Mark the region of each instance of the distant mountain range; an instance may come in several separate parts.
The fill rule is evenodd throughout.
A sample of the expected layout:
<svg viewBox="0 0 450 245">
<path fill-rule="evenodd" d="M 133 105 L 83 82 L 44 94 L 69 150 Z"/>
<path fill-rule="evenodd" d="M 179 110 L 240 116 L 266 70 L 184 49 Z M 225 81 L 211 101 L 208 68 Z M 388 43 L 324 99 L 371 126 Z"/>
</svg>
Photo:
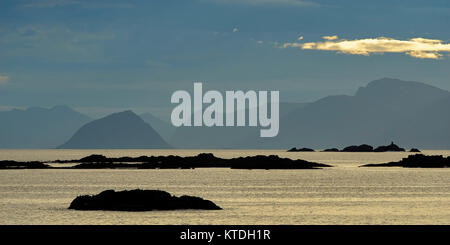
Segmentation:
<svg viewBox="0 0 450 245">
<path fill-rule="evenodd" d="M 65 143 L 57 148 L 76 149 L 134 149 L 157 148 L 171 148 L 153 128 L 141 118 L 133 112 L 128 110 L 123 112 L 114 113 L 105 117 L 88 123 L 83 126 Z"/>
<path fill-rule="evenodd" d="M 0 148 L 73 148 L 168 148 L 172 146 L 179 148 L 255 149 L 259 148 L 288 149 L 292 147 L 306 147 L 320 149 L 364 144 L 383 145 L 393 141 L 406 148 L 417 147 L 427 149 L 450 149 L 450 92 L 423 83 L 403 81 L 397 79 L 383 78 L 369 83 L 367 86 L 359 88 L 353 96 L 343 95 L 329 96 L 310 103 L 280 103 L 280 128 L 279 135 L 273 138 L 259 138 L 259 127 L 177 127 L 148 113 L 137 115 L 131 111 L 116 113 L 94 121 L 88 117 L 65 106 L 58 106 L 48 109 L 34 107 L 24 110 L 15 110 L 0 112 Z"/>
<path fill-rule="evenodd" d="M 82 114 L 66 106 L 56 106 L 49 109 L 37 107 L 31 107 L 25 110 L 13 109 L 14 110 L 0 112 L 0 148 L 54 148 L 66 140 L 78 129 L 83 125 L 92 120 L 87 116 Z"/>
<path fill-rule="evenodd" d="M 296 110 L 281 118 L 280 134 L 275 138 L 263 141 L 259 140 L 259 147 L 275 147 L 306 146 L 315 148 L 342 147 L 348 145 L 365 143 L 375 145 L 382 145 L 392 141 L 399 143 L 403 147 L 416 147 L 436 149 L 450 149 L 450 92 L 423 83 L 403 81 L 396 79 L 385 78 L 368 83 L 366 87 L 359 88 L 354 96 L 329 96 Z"/>
<path fill-rule="evenodd" d="M 319 149 L 363 144 L 382 145 L 394 141 L 405 147 L 417 147 L 435 149 L 450 149 L 450 92 L 423 83 L 403 81 L 397 79 L 383 78 L 369 83 L 367 86 L 359 88 L 355 95 L 351 96 L 343 95 L 329 96 L 311 103 L 295 105 L 286 105 L 280 102 L 280 130 L 279 135 L 273 138 L 259 138 L 259 128 L 251 127 L 225 127 L 211 128 L 201 127 L 197 128 L 189 127 L 179 127 L 171 141 L 174 146 L 182 148 L 243 148 L 252 149 L 256 148 L 287 149 L 294 147 L 309 147 Z"/>
<path fill-rule="evenodd" d="M 175 125 L 174 127 L 170 122 L 167 122 L 157 117 L 152 114 L 147 112 L 140 115 L 139 115 L 144 121 L 152 126 L 161 136 L 164 140 L 169 141 L 172 137 L 176 129 Z"/>
<path fill-rule="evenodd" d="M 255 139 L 259 140 L 260 131 L 260 127 L 250 127 L 247 126 L 243 127 L 177 127 L 173 135 L 169 142 L 174 146 L 178 148 L 192 148 L 203 149 L 210 148 L 225 149 L 242 148 L 251 149 L 256 147 L 258 145 L 251 139 Z M 306 103 L 280 103 L 280 118 L 286 115 L 293 110 L 301 108 L 307 105 Z M 246 118 L 248 115 L 248 110 L 246 110 Z M 226 118 L 225 113 L 223 118 Z"/>
</svg>

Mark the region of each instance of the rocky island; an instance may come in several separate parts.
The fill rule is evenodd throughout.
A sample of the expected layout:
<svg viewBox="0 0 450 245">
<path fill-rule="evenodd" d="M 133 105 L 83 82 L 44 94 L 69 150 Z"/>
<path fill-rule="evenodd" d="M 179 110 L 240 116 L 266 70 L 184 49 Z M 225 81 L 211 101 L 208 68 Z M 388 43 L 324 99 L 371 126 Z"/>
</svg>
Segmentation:
<svg viewBox="0 0 450 245">
<path fill-rule="evenodd" d="M 339 152 L 339 149 L 335 148 L 329 148 L 322 151 L 323 152 Z"/>
<path fill-rule="evenodd" d="M 107 190 L 95 195 L 85 195 L 76 197 L 70 204 L 69 209 L 82 210 L 96 210 L 119 211 L 141 211 L 164 210 L 197 209 L 206 210 L 220 210 L 223 209 L 211 201 L 203 199 L 199 197 L 182 195 L 184 196 L 178 197 L 174 196 L 167 192 L 159 190 L 144 190 L 137 189 L 133 190 L 127 190 L 121 191 Z"/>
<path fill-rule="evenodd" d="M 184 169 L 207 168 L 255 169 L 319 169 L 323 167 L 333 167 L 330 165 L 307 161 L 299 159 L 282 158 L 276 155 L 261 155 L 233 158 L 229 159 L 219 158 L 210 153 L 202 153 L 195 156 L 176 156 L 172 155 L 166 156 L 114 157 L 108 157 L 101 155 L 95 154 L 75 160 L 58 160 L 50 162 L 43 162 L 35 161 L 27 162 L 9 161 L 11 160 L 0 161 L 0 169 L 69 169 Z M 61 165 L 57 167 L 51 165 L 56 163 Z M 73 166 L 64 166 L 65 163 L 69 163 Z"/>
<path fill-rule="evenodd" d="M 287 151 L 290 152 L 312 152 L 316 151 L 314 149 L 306 148 L 300 148 L 298 149 L 295 147 L 292 148 Z"/>
<path fill-rule="evenodd" d="M 0 161 L 0 169 L 39 169 L 50 168 L 50 166 L 41 162 L 37 161 L 26 162 L 18 161 L 6 160 L 2 160 L 4 161 Z"/>
<path fill-rule="evenodd" d="M 329 148 L 322 151 L 323 152 L 405 152 L 405 149 L 398 146 L 392 142 L 388 145 L 384 146 L 379 146 L 375 148 L 372 146 L 367 144 L 355 145 L 348 146 L 340 150 L 337 148 Z M 312 151 L 314 151 L 313 149 L 305 148 L 298 149 L 294 147 L 290 149 L 289 148 L 288 152 Z M 411 152 L 421 152 L 417 149 L 412 147 Z"/>
<path fill-rule="evenodd" d="M 126 168 L 149 169 L 183 169 L 206 168 L 220 168 L 243 169 L 317 169 L 323 167 L 332 167 L 329 165 L 307 161 L 299 159 L 295 160 L 287 158 L 281 158 L 275 155 L 266 156 L 262 155 L 232 158 L 230 159 L 219 158 L 210 153 L 202 153 L 195 156 L 188 156 L 184 157 L 171 155 L 167 156 L 151 156 L 129 157 L 110 158 L 102 155 L 91 155 L 78 160 L 54 161 L 58 163 L 80 163 L 70 168 L 83 169 L 91 169 L 112 168 L 117 169 Z"/>
<path fill-rule="evenodd" d="M 380 146 L 374 149 L 374 152 L 403 152 L 406 150 L 403 148 L 401 148 L 392 142 L 390 143 L 392 144 L 385 146 Z"/>
<path fill-rule="evenodd" d="M 343 152 L 373 152 L 373 147 L 369 145 L 365 144 L 363 144 L 358 146 L 354 145 L 346 147 L 341 151 Z"/>
<path fill-rule="evenodd" d="M 442 155 L 428 156 L 421 154 L 417 154 L 411 155 L 397 162 L 393 162 L 377 164 L 367 164 L 360 167 L 394 167 L 415 168 L 445 168 L 450 167 L 450 156 L 445 158 Z"/>
</svg>

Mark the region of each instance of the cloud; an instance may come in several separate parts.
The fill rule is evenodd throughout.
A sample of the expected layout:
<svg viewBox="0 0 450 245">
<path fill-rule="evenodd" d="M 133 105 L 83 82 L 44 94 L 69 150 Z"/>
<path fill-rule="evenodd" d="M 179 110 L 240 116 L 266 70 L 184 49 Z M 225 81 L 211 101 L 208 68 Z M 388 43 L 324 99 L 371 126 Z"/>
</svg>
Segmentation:
<svg viewBox="0 0 450 245">
<path fill-rule="evenodd" d="M 232 33 L 238 32 L 238 28 L 234 27 L 236 28 L 233 28 L 232 32 L 234 32 Z"/>
<path fill-rule="evenodd" d="M 6 84 L 8 82 L 9 78 L 8 76 L 1 74 L 0 75 L 0 85 Z"/>
<path fill-rule="evenodd" d="M 303 40 L 305 38 L 302 36 L 300 36 L 296 39 L 299 40 Z"/>
<path fill-rule="evenodd" d="M 330 40 L 329 41 L 338 39 L 338 36 L 336 35 L 332 36 L 323 36 L 322 38 L 326 40 Z"/>
<path fill-rule="evenodd" d="M 230 4 L 251 5 L 276 5 L 280 6 L 284 5 L 285 6 L 306 7 L 314 7 L 319 6 L 319 4 L 311 1 L 295 0 L 215 0 L 215 2 L 225 4 Z"/>
<path fill-rule="evenodd" d="M 339 53 L 368 56 L 371 54 L 396 53 L 403 53 L 415 58 L 426 59 L 438 59 L 443 56 L 442 52 L 450 52 L 450 43 L 445 43 L 441 40 L 421 38 L 414 38 L 407 40 L 400 40 L 384 37 L 360 39 L 350 40 L 340 39 L 336 36 L 323 36 L 326 41 L 320 42 L 298 43 L 299 42 L 290 43 L 285 43 L 281 46 L 282 48 L 295 47 L 305 50 L 315 50 L 336 51 Z"/>
</svg>

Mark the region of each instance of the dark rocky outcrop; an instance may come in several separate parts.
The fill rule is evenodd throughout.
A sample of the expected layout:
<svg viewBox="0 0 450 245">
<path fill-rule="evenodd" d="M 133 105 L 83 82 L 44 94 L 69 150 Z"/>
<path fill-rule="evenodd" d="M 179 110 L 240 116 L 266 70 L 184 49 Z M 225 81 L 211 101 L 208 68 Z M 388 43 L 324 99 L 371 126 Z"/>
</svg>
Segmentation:
<svg viewBox="0 0 450 245">
<path fill-rule="evenodd" d="M 384 146 L 380 146 L 374 149 L 372 146 L 365 144 L 364 144 L 357 146 L 355 145 L 346 147 L 341 151 L 344 152 L 403 152 L 406 150 L 403 148 L 401 148 L 392 142 L 391 143 L 391 144 Z M 335 149 L 337 148 L 332 148 Z"/>
<path fill-rule="evenodd" d="M 311 162 L 299 159 L 294 160 L 287 158 L 281 158 L 275 155 L 271 155 L 267 156 L 259 155 L 260 156 L 255 156 L 234 158 L 229 160 L 230 168 L 235 169 L 316 169 L 322 167 L 332 167 L 329 165 Z"/>
<path fill-rule="evenodd" d="M 103 162 L 91 162 L 89 163 L 83 163 L 70 167 L 64 167 L 67 169 L 138 169 L 142 168 L 142 164 L 140 162 L 139 164 L 135 163 L 136 164 L 128 163 L 123 163 Z"/>
<path fill-rule="evenodd" d="M 222 168 L 245 169 L 314 169 L 324 167 L 332 167 L 329 165 L 301 160 L 295 160 L 287 158 L 281 158 L 275 155 L 266 156 L 262 155 L 243 157 L 228 159 L 219 158 L 210 153 L 202 153 L 195 156 L 188 156 L 184 157 L 171 155 L 167 156 L 151 156 L 129 157 L 110 158 L 100 155 L 93 155 L 77 160 L 55 161 L 59 163 L 81 163 L 71 168 L 99 169 L 102 168 L 114 168 L 118 169 L 123 168 L 154 169 L 170 169 L 177 168 L 182 169 L 205 168 Z"/>
<path fill-rule="evenodd" d="M 409 151 L 412 152 L 422 152 L 420 150 L 416 148 L 413 148 Z"/>
<path fill-rule="evenodd" d="M 306 148 L 300 148 L 298 149 L 294 147 L 290 149 L 289 148 L 288 152 L 312 152 L 316 151 L 314 149 Z"/>
<path fill-rule="evenodd" d="M 450 167 L 450 157 L 443 157 L 442 155 L 428 156 L 421 154 L 417 154 L 411 155 L 397 162 L 393 162 L 378 164 L 366 164 L 361 167 L 395 167 L 416 168 L 443 168 Z"/>
<path fill-rule="evenodd" d="M 79 161 L 82 162 L 108 162 L 109 160 L 106 156 L 98 154 L 93 154 L 86 157 L 81 158 Z"/>
<path fill-rule="evenodd" d="M 336 148 L 329 148 L 322 151 L 323 152 L 339 152 L 340 150 Z"/>
<path fill-rule="evenodd" d="M 380 146 L 375 149 L 374 152 L 403 152 L 406 150 L 403 148 L 401 148 L 396 145 L 392 141 L 391 144 L 386 146 Z"/>
<path fill-rule="evenodd" d="M 7 160 L 3 160 L 5 161 L 0 161 L 0 169 L 41 169 L 50 168 L 50 166 L 41 162 L 36 161 L 26 162 L 15 161 Z"/>
<path fill-rule="evenodd" d="M 121 191 L 107 190 L 93 196 L 87 195 L 76 197 L 70 204 L 69 209 L 82 210 L 98 210 L 121 211 L 141 211 L 164 210 L 197 209 L 208 210 L 220 210 L 222 209 L 211 201 L 203 199 L 199 197 L 191 196 L 186 196 L 176 197 L 167 192 L 159 190 L 143 190 L 137 189 L 135 190 L 129 190 Z"/>
<path fill-rule="evenodd" d="M 356 146 L 356 145 L 346 147 L 341 151 L 344 152 L 371 152 L 373 151 L 373 147 L 369 145 L 365 144 L 361 144 L 363 145 Z"/>
</svg>

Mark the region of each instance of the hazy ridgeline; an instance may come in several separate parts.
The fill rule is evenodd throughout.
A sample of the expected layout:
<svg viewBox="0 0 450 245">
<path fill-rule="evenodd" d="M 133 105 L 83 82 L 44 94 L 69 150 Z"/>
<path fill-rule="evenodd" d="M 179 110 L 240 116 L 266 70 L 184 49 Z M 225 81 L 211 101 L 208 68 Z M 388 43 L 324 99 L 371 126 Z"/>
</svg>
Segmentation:
<svg viewBox="0 0 450 245">
<path fill-rule="evenodd" d="M 93 119 L 66 106 L 57 106 L 48 109 L 37 107 L 31 107 L 25 110 L 13 109 L 14 110 L 0 112 L 0 148 L 54 148 L 67 140 L 77 130 L 83 125 Z"/>
<path fill-rule="evenodd" d="M 354 95 L 335 95 L 326 97 L 311 103 L 280 103 L 280 128 L 278 136 L 271 138 L 260 138 L 259 133 L 260 127 L 175 127 L 171 125 L 169 116 L 161 119 L 145 112 L 141 117 L 147 125 L 132 112 L 118 114 L 122 116 L 109 116 L 86 125 L 91 119 L 66 107 L 56 107 L 51 109 L 33 108 L 26 110 L 14 110 L 0 113 L 0 148 L 53 148 L 60 146 L 67 148 L 163 148 L 171 147 L 193 149 L 285 149 L 293 147 L 307 147 L 321 149 L 359 144 L 384 145 L 393 141 L 406 148 L 417 147 L 425 149 L 450 149 L 450 143 L 450 92 L 420 82 L 409 82 L 386 78 L 370 82 L 367 86 L 359 88 Z"/>
</svg>

